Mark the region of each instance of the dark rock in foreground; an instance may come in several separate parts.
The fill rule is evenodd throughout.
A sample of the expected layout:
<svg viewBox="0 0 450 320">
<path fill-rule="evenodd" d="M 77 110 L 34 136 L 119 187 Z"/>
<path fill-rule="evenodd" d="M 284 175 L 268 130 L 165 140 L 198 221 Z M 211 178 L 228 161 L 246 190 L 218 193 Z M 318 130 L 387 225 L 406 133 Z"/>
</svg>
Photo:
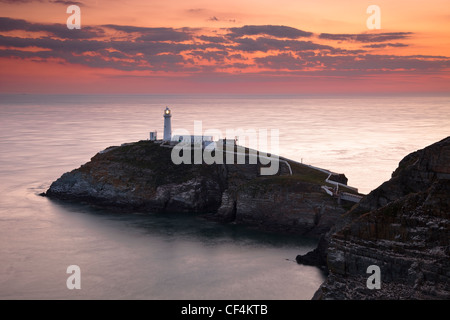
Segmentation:
<svg viewBox="0 0 450 320">
<path fill-rule="evenodd" d="M 313 299 L 450 299 L 450 137 L 409 155 L 400 162 L 399 167 L 393 174 L 392 179 L 370 193 L 360 203 L 347 213 L 329 233 L 321 239 L 321 246 L 309 255 L 297 257 L 297 261 L 323 264 L 325 258 L 329 273 L 328 278 L 316 293 Z M 369 290 L 365 284 L 370 274 L 366 273 L 369 265 L 378 265 L 381 271 L 381 290 Z"/>
<path fill-rule="evenodd" d="M 225 164 L 175 165 L 171 160 L 171 148 L 149 141 L 143 141 L 116 147 L 111 147 L 95 155 L 89 162 L 77 169 L 65 174 L 51 185 L 45 196 L 52 198 L 83 202 L 130 211 L 162 213 L 167 212 L 183 212 L 207 214 L 209 218 L 226 222 L 234 222 L 252 225 L 264 230 L 287 232 L 317 237 L 327 232 L 345 210 L 321 189 L 328 174 L 297 163 L 289 164 L 294 175 L 290 175 L 286 162 L 280 162 L 280 170 L 277 176 L 259 176 L 261 165 L 233 165 Z M 344 175 L 336 176 L 336 180 L 347 182 Z"/>
</svg>

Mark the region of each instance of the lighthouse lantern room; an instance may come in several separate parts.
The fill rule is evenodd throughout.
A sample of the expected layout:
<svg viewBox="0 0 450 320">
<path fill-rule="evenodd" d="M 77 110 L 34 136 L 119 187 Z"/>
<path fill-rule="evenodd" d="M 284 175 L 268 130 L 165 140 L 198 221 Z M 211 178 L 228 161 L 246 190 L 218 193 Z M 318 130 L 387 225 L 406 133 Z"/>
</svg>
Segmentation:
<svg viewBox="0 0 450 320">
<path fill-rule="evenodd" d="M 167 106 L 164 112 L 164 132 L 163 141 L 165 141 L 170 142 L 171 140 L 172 135 L 171 124 L 171 120 L 172 114 L 171 116 L 171 111 Z"/>
</svg>

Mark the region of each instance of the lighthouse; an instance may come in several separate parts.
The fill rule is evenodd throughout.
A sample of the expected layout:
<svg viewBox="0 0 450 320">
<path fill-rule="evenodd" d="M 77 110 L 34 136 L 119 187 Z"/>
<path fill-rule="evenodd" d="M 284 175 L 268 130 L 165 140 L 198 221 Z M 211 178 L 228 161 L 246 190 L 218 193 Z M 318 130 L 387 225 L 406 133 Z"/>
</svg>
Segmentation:
<svg viewBox="0 0 450 320">
<path fill-rule="evenodd" d="M 164 112 L 164 132 L 163 141 L 171 141 L 172 134 L 171 125 L 171 112 L 169 108 L 167 106 Z"/>
</svg>

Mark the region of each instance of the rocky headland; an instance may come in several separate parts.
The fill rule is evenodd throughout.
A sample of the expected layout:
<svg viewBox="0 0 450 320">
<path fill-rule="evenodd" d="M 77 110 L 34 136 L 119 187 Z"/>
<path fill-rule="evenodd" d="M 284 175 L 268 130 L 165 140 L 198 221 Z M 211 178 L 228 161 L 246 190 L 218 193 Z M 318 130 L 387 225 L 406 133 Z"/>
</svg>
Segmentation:
<svg viewBox="0 0 450 320">
<path fill-rule="evenodd" d="M 374 190 L 338 220 L 335 226 L 320 240 L 318 248 L 306 255 L 296 257 L 299 263 L 321 266 L 329 271 L 328 278 L 315 294 L 313 299 L 450 299 L 450 138 L 450 137 L 407 156 L 402 160 L 390 179 Z M 369 276 L 366 269 L 372 265 L 379 266 L 381 273 L 381 289 L 369 289 L 366 284 Z"/>
<path fill-rule="evenodd" d="M 181 212 L 203 214 L 208 218 L 220 221 L 245 224 L 266 230 L 317 237 L 326 233 L 346 211 L 348 204 L 340 204 L 323 190 L 322 186 L 333 186 L 326 182 L 328 175 L 311 167 L 285 159 L 281 160 L 278 174 L 273 176 L 260 176 L 261 164 L 217 164 L 185 164 L 175 165 L 171 160 L 171 146 L 149 141 L 141 141 L 116 147 L 110 147 L 96 154 L 90 161 L 79 168 L 63 175 L 56 181 L 52 183 L 45 195 L 50 198 L 81 202 L 127 211 L 158 213 L 177 213 Z M 347 180 L 344 175 L 334 175 L 329 179 L 346 184 Z"/>
<path fill-rule="evenodd" d="M 218 221 L 247 224 L 261 229 L 308 236 L 320 237 L 318 247 L 307 255 L 297 257 L 298 263 L 318 266 L 327 271 L 328 277 L 315 294 L 313 299 L 450 299 L 450 220 L 450 137 L 407 156 L 400 162 L 391 179 L 374 190 L 355 205 L 344 201 L 339 203 L 322 188 L 334 186 L 328 182 L 336 181 L 346 185 L 347 181 L 344 175 L 329 175 L 322 170 L 283 158 L 276 176 L 260 176 L 261 165 L 239 164 L 187 164 L 175 165 L 171 160 L 171 146 L 149 141 L 142 141 L 105 149 L 79 168 L 64 174 L 52 184 L 45 194 L 49 198 L 88 203 L 117 210 L 154 213 L 197 213 Z M 367 288 L 368 266 L 379 266 L 381 273 L 381 289 Z"/>
</svg>

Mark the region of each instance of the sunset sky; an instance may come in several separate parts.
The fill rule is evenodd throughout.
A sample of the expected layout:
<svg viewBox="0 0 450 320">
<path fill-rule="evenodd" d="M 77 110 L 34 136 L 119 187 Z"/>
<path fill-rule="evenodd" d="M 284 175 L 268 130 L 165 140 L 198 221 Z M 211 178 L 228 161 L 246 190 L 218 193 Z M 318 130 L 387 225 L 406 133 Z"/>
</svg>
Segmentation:
<svg viewBox="0 0 450 320">
<path fill-rule="evenodd" d="M 270 94 L 401 93 L 450 93 L 450 2 L 446 0 L 379 0 L 375 1 L 355 0 L 213 0 L 164 0 L 90 0 L 67 1 L 61 0 L 0 0 L 0 93 L 266 93 Z M 66 23 L 69 15 L 65 12 L 70 3 L 81 7 L 81 30 L 68 30 Z M 381 10 L 381 30 L 368 30 L 366 23 L 370 15 L 366 11 L 370 5 L 378 5 Z"/>
</svg>

